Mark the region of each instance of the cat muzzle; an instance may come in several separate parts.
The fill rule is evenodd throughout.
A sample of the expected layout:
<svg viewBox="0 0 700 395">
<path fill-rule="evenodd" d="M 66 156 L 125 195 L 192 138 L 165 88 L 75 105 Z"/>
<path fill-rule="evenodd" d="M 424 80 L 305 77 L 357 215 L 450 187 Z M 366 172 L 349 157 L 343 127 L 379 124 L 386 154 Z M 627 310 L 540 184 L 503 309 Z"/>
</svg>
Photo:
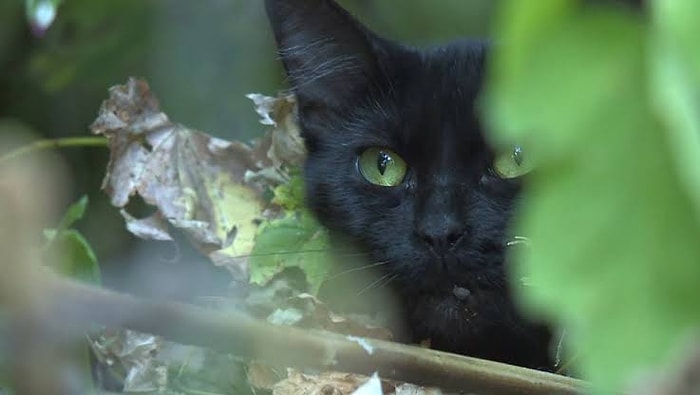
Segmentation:
<svg viewBox="0 0 700 395">
<path fill-rule="evenodd" d="M 471 292 L 469 289 L 455 285 L 453 288 L 453 293 L 454 295 L 458 300 L 465 301 L 471 296 Z"/>
</svg>

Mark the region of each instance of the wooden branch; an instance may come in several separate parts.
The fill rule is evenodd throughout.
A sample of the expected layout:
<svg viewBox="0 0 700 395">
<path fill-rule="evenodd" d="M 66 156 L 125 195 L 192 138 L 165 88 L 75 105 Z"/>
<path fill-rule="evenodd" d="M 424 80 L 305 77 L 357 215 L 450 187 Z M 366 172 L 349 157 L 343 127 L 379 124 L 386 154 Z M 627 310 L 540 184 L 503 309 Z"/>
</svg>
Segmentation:
<svg viewBox="0 0 700 395">
<path fill-rule="evenodd" d="M 441 388 L 447 391 L 484 394 L 532 395 L 579 394 L 586 388 L 583 382 L 575 379 L 534 370 L 379 340 L 366 340 L 372 351 L 345 336 L 326 332 L 302 330 L 297 328 L 275 326 L 239 313 L 220 313 L 182 304 L 153 302 L 67 280 L 51 278 L 45 284 L 52 320 L 66 326 L 98 324 L 125 328 L 158 335 L 178 343 L 207 347 L 217 351 L 230 353 L 246 359 L 263 361 L 273 366 L 343 371 L 369 375 L 376 371 L 382 378 Z"/>
</svg>

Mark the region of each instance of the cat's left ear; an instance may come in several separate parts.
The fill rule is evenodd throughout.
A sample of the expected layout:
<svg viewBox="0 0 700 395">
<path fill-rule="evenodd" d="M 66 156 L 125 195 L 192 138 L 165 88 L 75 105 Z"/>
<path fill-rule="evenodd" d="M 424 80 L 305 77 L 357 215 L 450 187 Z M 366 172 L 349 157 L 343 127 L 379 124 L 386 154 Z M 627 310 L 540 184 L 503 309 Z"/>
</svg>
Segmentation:
<svg viewBox="0 0 700 395">
<path fill-rule="evenodd" d="M 372 33 L 361 25 L 332 0 L 265 0 L 266 9 L 279 47 L 279 52 L 293 88 L 300 100 L 308 104 L 333 107 L 348 102 L 358 93 L 367 88 L 378 77 L 379 69 L 376 51 L 379 39 Z"/>
</svg>

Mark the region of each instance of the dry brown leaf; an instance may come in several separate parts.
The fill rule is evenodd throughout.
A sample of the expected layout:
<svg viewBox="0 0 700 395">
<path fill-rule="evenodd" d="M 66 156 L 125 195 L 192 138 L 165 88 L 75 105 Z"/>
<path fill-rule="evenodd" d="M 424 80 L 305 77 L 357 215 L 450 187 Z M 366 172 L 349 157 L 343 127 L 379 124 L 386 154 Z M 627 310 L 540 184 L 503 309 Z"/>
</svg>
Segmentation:
<svg viewBox="0 0 700 395">
<path fill-rule="evenodd" d="M 252 249 L 258 220 L 264 209 L 261 198 L 262 188 L 258 185 L 246 182 L 246 173 L 261 171 L 268 159 L 259 157 L 254 149 L 240 142 L 228 142 L 172 122 L 160 110 L 158 103 L 146 82 L 131 78 L 126 85 L 110 88 L 110 98 L 103 103 L 98 118 L 91 126 L 93 133 L 108 137 L 111 155 L 102 188 L 110 195 L 113 206 L 124 208 L 132 196 L 137 194 L 147 203 L 158 209 L 152 218 L 136 219 L 124 212 L 129 230 L 139 237 L 163 240 L 171 237 L 164 221 L 184 232 L 197 247 L 212 258 L 216 264 L 238 265 L 238 269 L 245 270 L 245 266 L 236 258 L 249 254 Z"/>
<path fill-rule="evenodd" d="M 283 380 L 283 375 L 276 369 L 262 363 L 256 361 L 252 361 L 247 366 L 246 373 L 249 385 L 254 389 L 272 391 L 276 384 Z"/>
<path fill-rule="evenodd" d="M 248 95 L 254 102 L 263 124 L 273 126 L 263 138 L 250 145 L 222 140 L 172 122 L 161 110 L 146 81 L 130 78 L 126 85 L 111 87 L 109 99 L 103 103 L 97 119 L 91 126 L 93 133 L 103 135 L 108 138 L 111 155 L 103 185 L 113 205 L 120 208 L 129 231 L 138 237 L 153 240 L 172 240 L 171 229 L 176 228 L 185 233 L 196 247 L 208 256 L 215 264 L 229 268 L 236 279 L 247 278 L 247 256 L 251 253 L 261 217 L 268 219 L 281 215 L 280 207 L 266 207 L 261 197 L 264 190 L 288 181 L 287 169 L 301 165 L 306 154 L 296 121 L 296 99 L 290 95 L 271 97 L 255 94 Z M 124 209 L 134 195 L 138 195 L 147 203 L 156 207 L 156 212 L 148 218 L 135 218 Z"/>
<path fill-rule="evenodd" d="M 308 328 L 321 329 L 352 336 L 359 337 L 364 337 L 383 340 L 392 340 L 393 336 L 391 332 L 387 329 L 379 326 L 367 324 L 333 312 L 322 302 L 312 295 L 308 294 L 301 294 L 290 299 L 289 304 L 295 307 L 304 313 L 303 325 Z"/>
<path fill-rule="evenodd" d="M 383 384 L 376 371 L 370 378 L 352 393 L 352 395 L 384 395 Z"/>
<path fill-rule="evenodd" d="M 372 395 L 442 395 L 441 391 L 436 388 L 427 388 L 407 383 L 399 383 L 383 380 L 375 374 L 371 377 L 355 374 L 336 372 L 324 372 L 318 375 L 304 374 L 293 369 L 289 369 L 287 378 L 274 385 L 273 390 L 273 395 Z"/>
<path fill-rule="evenodd" d="M 350 395 L 369 379 L 367 376 L 346 373 L 332 372 L 325 372 L 318 375 L 313 375 L 305 374 L 290 369 L 288 377 L 275 385 L 273 389 L 273 395 Z"/>
<path fill-rule="evenodd" d="M 255 93 L 251 93 L 246 96 L 253 101 L 256 107 L 256 111 L 261 117 L 260 123 L 264 125 L 274 126 L 267 136 L 270 140 L 270 145 L 267 155 L 272 161 L 274 166 L 278 168 L 284 166 L 297 166 L 301 165 L 306 155 L 306 151 L 297 121 L 296 104 L 296 98 L 290 94 L 282 94 L 276 97 L 271 97 Z"/>
<path fill-rule="evenodd" d="M 404 383 L 396 387 L 394 395 L 440 395 L 443 393 L 439 389 L 435 388 L 427 388 L 411 384 Z"/>
<path fill-rule="evenodd" d="M 275 187 L 289 180 L 289 170 L 300 165 L 306 154 L 296 121 L 296 99 L 286 94 L 275 98 L 256 94 L 249 95 L 262 118 L 261 123 L 272 126 L 264 138 L 251 145 L 221 140 L 172 122 L 160 109 L 157 101 L 144 81 L 130 79 L 126 85 L 110 88 L 110 98 L 103 103 L 98 117 L 91 127 L 92 132 L 108 137 L 111 155 L 103 187 L 110 197 L 113 205 L 120 208 L 128 230 L 140 238 L 155 240 L 172 240 L 172 228 L 184 232 L 196 247 L 208 255 L 215 264 L 226 266 L 242 278 L 247 274 L 247 257 L 252 251 L 260 220 L 274 219 L 283 214 L 282 208 L 263 201 L 262 194 L 266 188 Z M 261 365 L 250 364 L 247 371 L 249 383 L 255 388 L 272 390 L 277 395 L 300 394 L 351 394 L 367 381 L 369 377 L 343 373 L 328 372 L 315 376 L 292 371 L 282 382 L 275 372 Z M 301 317 L 297 325 L 328 330 L 361 338 L 367 337 L 388 340 L 392 337 L 388 330 L 359 322 L 337 314 L 311 295 L 303 294 L 286 300 L 287 310 L 299 311 Z M 165 380 L 150 357 L 155 352 L 154 343 L 145 343 L 131 353 L 114 349 L 96 341 L 93 346 L 101 349 L 103 357 L 117 359 L 129 367 L 128 383 L 132 390 L 151 388 Z M 157 209 L 148 218 L 135 218 L 124 209 L 135 194 Z M 123 348 L 138 337 L 125 332 L 115 346 Z M 392 392 L 396 385 L 384 383 Z"/>
<path fill-rule="evenodd" d="M 90 342 L 93 350 L 98 359 L 107 366 L 120 366 L 125 372 L 123 392 L 151 392 L 160 391 L 166 388 L 168 379 L 166 365 L 155 358 L 162 344 L 162 340 L 156 336 L 136 332 L 129 330 L 120 329 L 112 331 L 106 330 Z"/>
<path fill-rule="evenodd" d="M 153 240 L 168 241 L 172 240 L 169 230 L 168 222 L 163 218 L 162 214 L 158 212 L 146 218 L 139 219 L 132 216 L 125 210 L 123 209 L 119 211 L 126 223 L 127 229 L 133 234 L 140 238 L 148 240 Z"/>
</svg>

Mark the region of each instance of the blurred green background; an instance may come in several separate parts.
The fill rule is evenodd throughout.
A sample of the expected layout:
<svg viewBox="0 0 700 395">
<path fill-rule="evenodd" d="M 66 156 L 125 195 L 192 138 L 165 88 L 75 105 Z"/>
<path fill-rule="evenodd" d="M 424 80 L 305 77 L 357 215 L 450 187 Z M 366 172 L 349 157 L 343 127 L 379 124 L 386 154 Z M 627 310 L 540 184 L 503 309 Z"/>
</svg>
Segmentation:
<svg viewBox="0 0 700 395">
<path fill-rule="evenodd" d="M 89 134 L 88 125 L 93 121 L 109 87 L 126 81 L 129 75 L 146 78 L 160 101 L 164 111 L 175 121 L 223 138 L 247 140 L 261 134 L 264 130 L 245 94 L 251 92 L 271 94 L 284 87 L 284 77 L 276 56 L 261 0 L 65 0 L 61 5 L 55 22 L 42 38 L 33 35 L 25 18 L 24 1 L 4 0 L 0 2 L 0 133 L 8 133 L 12 130 L 29 130 L 34 138 L 54 138 Z M 380 34 L 417 45 L 426 45 L 462 36 L 485 36 L 489 31 L 496 0 L 341 0 L 340 2 Z M 108 153 L 104 148 L 75 148 L 59 151 L 69 165 L 74 181 L 71 187 L 71 200 L 88 193 L 92 201 L 87 217 L 81 224 L 82 230 L 102 260 L 117 261 L 128 253 L 134 240 L 123 228 L 122 219 L 99 190 Z"/>
</svg>

